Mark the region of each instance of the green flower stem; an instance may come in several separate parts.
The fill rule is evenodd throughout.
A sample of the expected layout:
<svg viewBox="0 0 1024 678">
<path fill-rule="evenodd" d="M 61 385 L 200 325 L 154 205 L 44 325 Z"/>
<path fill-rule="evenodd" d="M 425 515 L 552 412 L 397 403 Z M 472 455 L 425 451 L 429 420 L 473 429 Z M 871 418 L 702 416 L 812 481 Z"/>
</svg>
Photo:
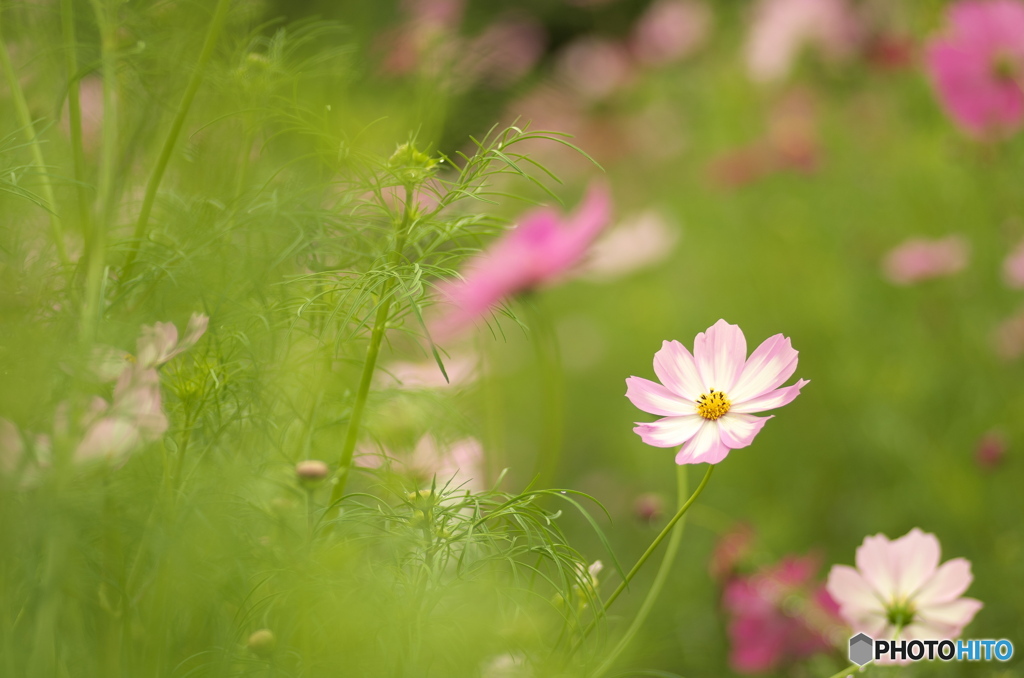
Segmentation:
<svg viewBox="0 0 1024 678">
<path fill-rule="evenodd" d="M 212 56 L 216 43 L 225 24 L 231 0 L 218 0 L 198 61 L 187 86 L 157 161 L 149 178 L 133 236 L 133 241 L 126 260 L 121 278 L 122 283 L 130 280 L 133 267 L 137 257 L 141 242 L 147 231 L 149 219 L 158 189 L 195 96 L 202 82 L 207 64 Z"/>
<path fill-rule="evenodd" d="M 67 72 L 68 84 L 67 98 L 68 102 L 68 113 L 73 163 L 73 175 L 75 180 L 80 222 L 84 232 L 91 238 L 90 202 L 85 177 L 85 162 L 82 138 L 80 96 L 80 82 L 78 76 L 77 49 L 77 40 L 75 31 L 74 6 L 73 0 L 61 0 L 61 18 L 65 57 L 65 68 Z"/>
<path fill-rule="evenodd" d="M 87 343 L 93 341 L 100 318 L 103 294 L 106 278 L 106 245 L 107 223 L 112 209 L 113 177 L 118 138 L 117 103 L 115 93 L 117 78 L 114 55 L 117 49 L 115 25 L 107 15 L 107 10 L 100 0 L 91 0 L 101 39 L 101 66 L 103 86 L 103 111 L 102 134 L 94 227 L 89 237 L 86 253 L 86 295 L 81 321 L 81 336 Z"/>
<path fill-rule="evenodd" d="M 332 490 L 329 506 L 332 512 L 336 510 L 337 503 L 342 499 L 352 465 L 354 452 L 360 430 L 361 422 L 389 317 L 393 298 L 392 294 L 394 282 L 390 277 L 382 286 L 381 298 L 376 313 L 361 377 L 352 410 L 339 464 L 337 480 Z M 388 261 L 393 265 L 397 265 L 401 259 L 413 213 L 413 185 L 405 185 L 405 206 L 402 219 L 397 231 L 395 244 Z"/>
<path fill-rule="evenodd" d="M 854 663 L 831 676 L 830 678 L 845 678 L 848 676 L 857 674 L 867 668 L 871 664 L 869 663 L 863 666 L 859 666 Z"/>
<path fill-rule="evenodd" d="M 26 135 L 33 161 L 41 183 L 42 196 L 46 203 L 51 233 L 60 262 L 64 266 L 68 265 L 69 261 L 64 242 L 61 222 L 56 210 L 56 203 L 50 178 L 47 172 L 40 144 L 22 88 L 12 65 L 6 44 L 0 33 L 0 63 L 5 75 L 18 120 Z"/>
<path fill-rule="evenodd" d="M 585 629 L 581 637 L 570 653 L 570 656 L 576 652 L 596 625 L 597 621 L 607 612 L 615 601 L 624 591 L 628 586 L 630 582 L 689 509 L 704 490 L 714 470 L 715 465 L 709 465 L 708 469 L 700 483 L 692 495 L 680 507 L 674 516 L 652 542 L 623 580 L 604 603 L 603 608 Z"/>
<path fill-rule="evenodd" d="M 540 373 L 543 419 L 542 439 L 534 467 L 535 484 L 539 487 L 546 487 L 551 484 L 557 471 L 563 445 L 564 385 L 560 351 L 557 336 L 547 316 L 539 305 L 535 295 L 523 299 L 530 314 L 531 337 Z"/>
<path fill-rule="evenodd" d="M 663 560 L 646 597 L 626 632 L 615 647 L 605 658 L 595 672 L 591 674 L 591 678 L 598 678 L 606 673 L 610 667 L 639 631 L 657 600 L 673 566 L 683 534 L 686 520 L 681 517 L 672 530 Z M 677 500 L 680 510 L 687 503 L 688 487 L 687 465 L 678 465 L 677 470 Z"/>
</svg>

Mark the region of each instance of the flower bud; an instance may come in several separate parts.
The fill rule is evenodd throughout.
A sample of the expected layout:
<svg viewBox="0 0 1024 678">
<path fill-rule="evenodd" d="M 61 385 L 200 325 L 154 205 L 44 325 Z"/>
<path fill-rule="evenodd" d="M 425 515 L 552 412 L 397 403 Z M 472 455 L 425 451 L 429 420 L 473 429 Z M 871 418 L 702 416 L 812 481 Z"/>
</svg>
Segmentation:
<svg viewBox="0 0 1024 678">
<path fill-rule="evenodd" d="M 329 474 L 329 467 L 325 462 L 318 460 L 305 460 L 297 463 L 295 467 L 295 471 L 298 478 L 301 483 L 311 485 L 317 484 L 324 480 Z"/>
<path fill-rule="evenodd" d="M 427 179 L 433 172 L 437 164 L 436 160 L 419 150 L 411 143 L 406 143 L 399 146 L 387 162 L 389 166 L 400 181 L 404 184 L 418 184 Z"/>
<path fill-rule="evenodd" d="M 272 631 L 268 629 L 260 629 L 251 634 L 248 639 L 247 644 L 248 649 L 258 657 L 265 658 L 271 655 L 276 645 L 276 638 Z"/>
</svg>

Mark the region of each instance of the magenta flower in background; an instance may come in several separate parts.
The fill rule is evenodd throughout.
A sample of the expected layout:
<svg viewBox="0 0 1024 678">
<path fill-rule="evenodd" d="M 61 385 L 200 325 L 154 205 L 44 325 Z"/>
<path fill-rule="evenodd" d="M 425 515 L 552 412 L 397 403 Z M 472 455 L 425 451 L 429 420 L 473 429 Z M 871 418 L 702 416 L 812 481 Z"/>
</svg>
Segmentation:
<svg viewBox="0 0 1024 678">
<path fill-rule="evenodd" d="M 1018 129 L 1024 115 L 1024 4 L 1016 0 L 969 0 L 954 4 L 947 11 L 947 27 L 945 32 L 931 40 L 926 51 L 926 63 L 932 81 L 942 104 L 953 119 L 966 133 L 979 138 L 993 138 L 1004 137 Z"/>
<path fill-rule="evenodd" d="M 987 471 L 991 471 L 998 467 L 1003 462 L 1008 448 L 1008 444 L 1004 435 L 998 431 L 989 431 L 979 440 L 975 449 L 975 462 L 983 469 Z"/>
<path fill-rule="evenodd" d="M 716 324 L 695 338 L 693 355 L 679 341 L 666 341 L 654 357 L 654 371 L 661 383 L 633 376 L 627 379 L 627 396 L 638 409 L 664 417 L 652 423 L 639 423 L 634 430 L 647 444 L 657 447 L 681 447 L 676 456 L 676 464 L 701 463 L 720 463 L 731 450 L 749 446 L 770 417 L 755 417 L 755 413 L 782 407 L 792 401 L 808 381 L 800 380 L 788 387 L 780 387 L 796 370 L 798 354 L 791 346 L 790 339 L 778 334 L 766 340 L 747 358 L 745 337 L 738 326 L 719 320 Z"/>
<path fill-rule="evenodd" d="M 448 281 L 439 287 L 439 298 L 452 306 L 431 324 L 431 333 L 437 341 L 445 341 L 466 330 L 508 296 L 557 281 L 582 261 L 593 241 L 609 223 L 611 212 L 609 193 L 602 184 L 593 184 L 577 211 L 565 218 L 550 207 L 531 211 L 520 220 L 519 225 L 493 244 L 491 248 L 469 262 L 461 280 Z"/>
<path fill-rule="evenodd" d="M 718 539 L 712 552 L 708 565 L 709 573 L 712 579 L 719 582 L 724 582 L 731 579 L 751 556 L 756 535 L 752 526 L 746 523 L 737 523 Z"/>
<path fill-rule="evenodd" d="M 833 566 L 828 577 L 827 590 L 839 605 L 841 615 L 855 632 L 863 632 L 874 638 L 939 639 L 956 639 L 983 605 L 975 599 L 961 597 L 973 580 L 970 562 L 962 558 L 951 559 L 939 567 L 940 545 L 935 536 L 914 528 L 905 536 L 891 541 L 882 534 L 866 537 L 856 553 L 856 569 L 843 565 Z"/>
<path fill-rule="evenodd" d="M 1024 241 L 1021 241 L 1010 253 L 1004 261 L 1003 268 L 1004 280 L 1009 287 L 1016 289 L 1020 289 L 1024 288 Z"/>
<path fill-rule="evenodd" d="M 907 285 L 935 278 L 952 275 L 964 269 L 968 263 L 969 253 L 969 245 L 963 237 L 957 234 L 938 239 L 912 238 L 902 243 L 887 254 L 883 262 L 883 272 L 889 281 L 897 285 Z"/>
<path fill-rule="evenodd" d="M 749 577 L 736 577 L 727 583 L 723 596 L 723 607 L 729 616 L 728 633 L 731 645 L 730 664 L 735 671 L 742 673 L 758 673 L 772 671 L 781 666 L 833 648 L 832 636 L 842 627 L 837 605 L 814 575 L 819 566 L 818 559 L 811 557 L 788 556 L 776 564 L 765 567 Z"/>
</svg>

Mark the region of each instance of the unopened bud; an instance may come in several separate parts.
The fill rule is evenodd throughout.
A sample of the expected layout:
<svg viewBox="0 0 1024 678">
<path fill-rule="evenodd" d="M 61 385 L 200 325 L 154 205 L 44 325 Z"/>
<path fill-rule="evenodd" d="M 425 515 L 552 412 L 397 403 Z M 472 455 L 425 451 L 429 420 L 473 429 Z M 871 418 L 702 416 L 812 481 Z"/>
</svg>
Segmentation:
<svg viewBox="0 0 1024 678">
<path fill-rule="evenodd" d="M 254 654 L 262 658 L 265 658 L 271 655 L 276 645 L 276 638 L 272 631 L 268 629 L 260 629 L 251 634 L 247 642 L 248 649 Z"/>
<path fill-rule="evenodd" d="M 329 467 L 325 462 L 318 460 L 305 460 L 297 463 L 295 467 L 295 471 L 298 478 L 303 484 L 315 484 L 324 480 L 329 475 Z"/>
<path fill-rule="evenodd" d="M 388 164 L 402 183 L 407 184 L 421 183 L 432 174 L 437 164 L 437 160 L 420 151 L 411 143 L 406 143 L 399 146 L 389 160 Z"/>
</svg>

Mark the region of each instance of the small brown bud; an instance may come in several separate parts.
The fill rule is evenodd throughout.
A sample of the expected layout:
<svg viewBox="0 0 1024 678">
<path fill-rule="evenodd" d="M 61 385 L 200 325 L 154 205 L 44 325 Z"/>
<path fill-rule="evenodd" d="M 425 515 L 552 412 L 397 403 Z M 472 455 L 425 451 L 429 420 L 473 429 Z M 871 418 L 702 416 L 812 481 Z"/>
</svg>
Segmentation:
<svg viewBox="0 0 1024 678">
<path fill-rule="evenodd" d="M 305 460 L 297 463 L 295 467 L 296 474 L 300 481 L 307 484 L 315 484 L 324 480 L 329 475 L 329 467 L 325 462 L 318 460 Z"/>
</svg>

